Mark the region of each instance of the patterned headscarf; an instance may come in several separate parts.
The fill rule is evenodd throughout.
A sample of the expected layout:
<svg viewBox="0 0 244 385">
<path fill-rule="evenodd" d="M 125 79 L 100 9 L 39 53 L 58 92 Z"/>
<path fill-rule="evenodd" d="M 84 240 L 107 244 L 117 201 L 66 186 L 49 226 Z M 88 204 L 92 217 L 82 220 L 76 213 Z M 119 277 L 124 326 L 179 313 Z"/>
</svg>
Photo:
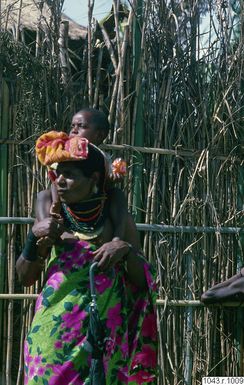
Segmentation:
<svg viewBox="0 0 244 385">
<path fill-rule="evenodd" d="M 71 138 L 64 132 L 51 131 L 40 136 L 37 140 L 35 150 L 40 163 L 46 166 L 49 166 L 55 163 L 61 163 L 59 162 L 87 159 L 89 150 L 88 149 L 88 140 L 77 136 Z M 96 148 L 96 146 L 92 145 Z M 100 152 L 102 151 L 98 149 Z"/>
</svg>

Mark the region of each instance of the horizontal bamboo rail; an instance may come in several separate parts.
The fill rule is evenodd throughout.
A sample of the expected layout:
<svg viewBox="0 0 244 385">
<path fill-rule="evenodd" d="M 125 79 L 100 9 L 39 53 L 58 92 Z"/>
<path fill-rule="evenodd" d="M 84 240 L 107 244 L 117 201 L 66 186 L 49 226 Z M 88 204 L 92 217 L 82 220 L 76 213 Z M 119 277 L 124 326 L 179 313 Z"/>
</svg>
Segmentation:
<svg viewBox="0 0 244 385">
<path fill-rule="evenodd" d="M 156 302 L 157 306 L 174 307 L 207 307 L 199 300 L 176 300 L 158 299 Z M 0 294 L 0 300 L 25 300 L 23 299 L 31 300 L 35 300 L 38 298 L 38 294 L 31 294 L 17 293 L 11 294 L 5 293 L 7 294 Z M 225 302 L 227 303 L 209 305 L 208 307 L 212 308 L 213 307 L 244 307 L 244 302 Z"/>
<path fill-rule="evenodd" d="M 164 225 L 152 224 L 147 224 L 137 223 L 136 225 L 138 230 L 141 231 L 150 231 L 166 233 L 209 233 L 236 234 L 244 232 L 244 228 L 240 227 L 211 227 L 185 226 Z"/>
<path fill-rule="evenodd" d="M 137 223 L 136 226 L 139 231 L 149 231 L 167 233 L 211 233 L 234 234 L 244 233 L 244 227 L 209 227 L 187 226 L 177 226 L 171 225 L 153 224 L 149 224 Z M 34 223 L 35 218 L 27 217 L 0 217 L 0 224 L 30 224 Z"/>
<path fill-rule="evenodd" d="M 183 157 L 199 157 L 203 150 L 194 150 L 174 149 L 176 150 L 170 149 L 166 149 L 155 147 L 156 148 L 151 147 L 147 147 L 133 146 L 126 144 L 117 145 L 115 144 L 103 144 L 99 147 L 104 150 L 108 150 L 121 151 L 126 150 L 135 152 L 152 154 L 167 155 Z M 20 141 L 8 139 L 0 139 L 0 144 L 15 145 L 34 145 L 36 141 L 32 140 L 24 140 Z M 209 157 L 218 160 L 222 160 L 224 161 L 230 159 L 233 161 L 239 162 L 242 160 L 238 156 L 234 156 L 214 155 L 211 156 L 211 151 Z"/>
<path fill-rule="evenodd" d="M 229 302 L 221 303 L 217 304 L 217 303 L 210 305 L 207 306 L 203 304 L 200 300 L 172 300 L 158 299 L 155 303 L 159 306 L 182 307 L 206 307 L 210 308 L 223 307 L 244 307 L 244 300 L 242 303 L 241 301 L 237 302 Z"/>
<path fill-rule="evenodd" d="M 0 294 L 0 300 L 22 300 L 26 299 L 31 300 L 36 300 L 38 298 L 38 294 L 33 294 L 15 293 L 6 293 L 4 294 Z"/>
</svg>

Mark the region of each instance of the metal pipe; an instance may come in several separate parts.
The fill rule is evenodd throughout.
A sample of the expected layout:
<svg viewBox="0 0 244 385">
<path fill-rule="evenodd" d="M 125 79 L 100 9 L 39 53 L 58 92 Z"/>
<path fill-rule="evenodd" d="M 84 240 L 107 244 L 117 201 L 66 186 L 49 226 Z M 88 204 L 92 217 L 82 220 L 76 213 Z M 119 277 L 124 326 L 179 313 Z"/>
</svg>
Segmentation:
<svg viewBox="0 0 244 385">
<path fill-rule="evenodd" d="M 147 224 L 137 223 L 136 226 L 139 231 L 150 231 L 166 233 L 217 233 L 236 234 L 244 232 L 244 228 L 242 227 L 213 227 L 184 226 L 163 225 L 155 224 Z"/>
<path fill-rule="evenodd" d="M 149 224 L 137 223 L 136 226 L 139 231 L 149 231 L 167 233 L 210 233 L 235 234 L 244 233 L 244 227 L 213 227 L 183 226 L 179 226 L 155 224 Z M 0 224 L 33 224 L 35 219 L 30 217 L 0 217 Z"/>
<path fill-rule="evenodd" d="M 156 302 L 157 306 L 172 307 L 207 307 L 199 300 L 176 300 L 158 299 Z M 39 294 L 33 294 L 15 293 L 11 294 L 5 293 L 7 294 L 0 294 L 0 300 L 25 300 L 23 299 L 35 300 L 38 298 Z M 231 307 L 244 307 L 244 302 L 239 301 L 241 302 L 230 302 L 215 304 L 208 306 L 208 308 Z"/>
<path fill-rule="evenodd" d="M 34 218 L 28 217 L 0 217 L 0 224 L 33 224 L 35 220 Z"/>
</svg>

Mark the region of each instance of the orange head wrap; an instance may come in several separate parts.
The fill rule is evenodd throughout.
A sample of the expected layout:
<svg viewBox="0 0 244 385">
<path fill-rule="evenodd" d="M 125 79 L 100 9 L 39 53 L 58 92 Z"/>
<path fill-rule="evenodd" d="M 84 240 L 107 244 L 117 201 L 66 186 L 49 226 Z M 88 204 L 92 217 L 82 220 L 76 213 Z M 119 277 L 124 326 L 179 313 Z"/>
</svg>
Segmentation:
<svg viewBox="0 0 244 385">
<path fill-rule="evenodd" d="M 87 159 L 88 155 L 88 140 L 77 136 L 71 138 L 64 132 L 51 131 L 40 136 L 37 140 L 35 150 L 36 148 L 36 153 L 39 160 L 43 165 L 49 166 L 54 163 L 58 163 L 66 161 L 78 160 Z"/>
</svg>

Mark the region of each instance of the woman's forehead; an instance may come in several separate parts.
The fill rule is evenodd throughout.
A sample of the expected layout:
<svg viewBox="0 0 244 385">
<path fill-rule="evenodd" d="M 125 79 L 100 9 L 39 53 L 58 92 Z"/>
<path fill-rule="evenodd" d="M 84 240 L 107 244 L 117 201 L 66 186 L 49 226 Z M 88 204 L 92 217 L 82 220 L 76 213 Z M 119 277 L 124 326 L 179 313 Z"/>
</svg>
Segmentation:
<svg viewBox="0 0 244 385">
<path fill-rule="evenodd" d="M 76 169 L 80 171 L 81 172 L 82 172 L 81 167 L 80 161 L 81 162 L 83 161 L 81 160 L 79 161 L 72 161 L 62 162 L 58 164 L 57 168 L 60 172 L 61 169 L 62 171 L 65 170 L 72 170 Z"/>
</svg>

